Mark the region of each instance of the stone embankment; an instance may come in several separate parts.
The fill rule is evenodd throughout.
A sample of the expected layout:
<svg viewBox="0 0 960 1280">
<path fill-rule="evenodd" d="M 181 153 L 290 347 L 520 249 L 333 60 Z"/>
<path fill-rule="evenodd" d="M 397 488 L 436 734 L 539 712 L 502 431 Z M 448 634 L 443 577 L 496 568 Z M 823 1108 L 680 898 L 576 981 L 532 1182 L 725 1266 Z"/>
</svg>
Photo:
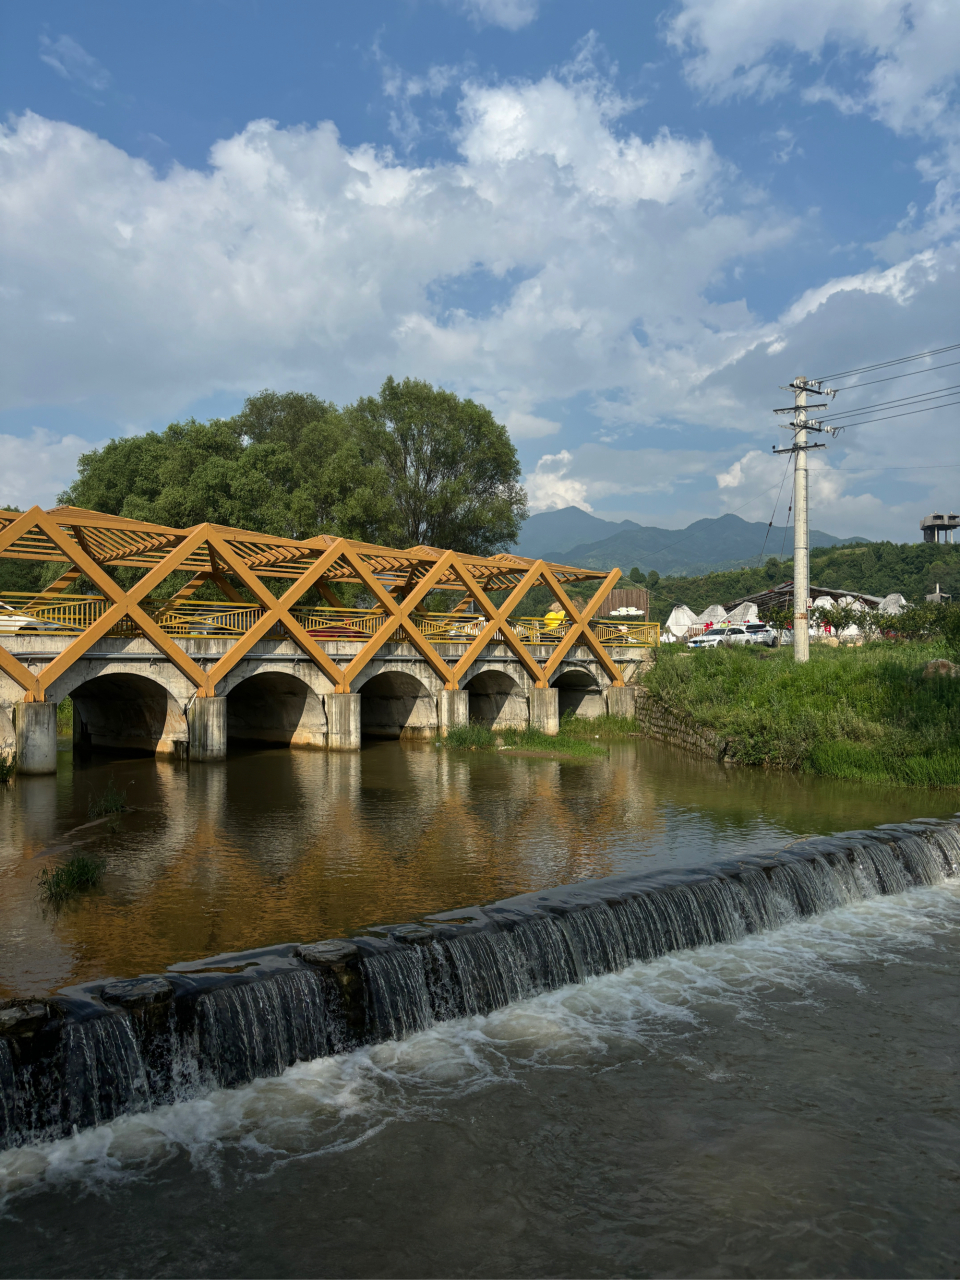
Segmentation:
<svg viewBox="0 0 960 1280">
<path fill-rule="evenodd" d="M 643 735 L 657 741 L 680 747 L 696 754 L 729 763 L 734 762 L 730 752 L 732 744 L 727 738 L 696 722 L 686 715 L 672 711 L 642 685 L 635 685 L 635 716 L 638 727 Z"/>
</svg>

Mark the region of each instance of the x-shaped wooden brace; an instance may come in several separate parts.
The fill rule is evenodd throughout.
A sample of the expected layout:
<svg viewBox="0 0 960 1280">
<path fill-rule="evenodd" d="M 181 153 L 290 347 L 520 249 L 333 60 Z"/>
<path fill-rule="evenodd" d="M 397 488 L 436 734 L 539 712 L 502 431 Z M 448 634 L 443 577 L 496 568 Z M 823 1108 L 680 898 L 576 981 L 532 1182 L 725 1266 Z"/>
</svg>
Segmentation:
<svg viewBox="0 0 960 1280">
<path fill-rule="evenodd" d="M 0 645 L 0 669 L 9 676 L 25 691 L 27 700 L 42 699 L 39 679 L 23 664 L 4 648 Z M 5 550 L 36 525 L 38 518 L 44 514 L 43 509 L 36 505 L 4 527 L 0 532 L 0 552 Z"/>
<path fill-rule="evenodd" d="M 470 578 L 461 562 L 454 555 L 452 566 L 471 596 L 480 607 L 488 620 L 454 668 L 454 675 L 457 683 L 485 646 L 491 642 L 495 633 L 500 630 L 507 645 L 520 660 L 539 688 L 547 687 L 548 681 L 547 676 L 507 621 L 511 611 L 544 572 L 545 566 L 543 561 L 539 560 L 530 568 L 499 610 L 480 587 Z"/>
<path fill-rule="evenodd" d="M 249 589 L 265 611 L 262 617 L 240 637 L 206 675 L 203 688 L 206 696 L 214 696 L 217 682 L 261 639 L 279 622 L 283 625 L 294 642 L 334 684 L 337 693 L 348 690 L 348 680 L 344 672 L 293 617 L 289 611 L 308 589 L 340 558 L 346 554 L 347 544 L 340 538 L 278 599 L 249 569 L 224 539 L 211 532 L 208 536 L 209 547 Z"/>
<path fill-rule="evenodd" d="M 573 620 L 574 624 L 560 641 L 546 665 L 545 674 L 548 678 L 555 672 L 560 663 L 575 644 L 584 643 L 593 653 L 616 686 L 623 686 L 622 673 L 606 652 L 599 640 L 589 627 L 589 623 L 595 611 L 603 602 L 616 582 L 621 578 L 620 569 L 612 570 L 605 581 L 582 611 L 578 610 L 565 593 L 557 579 L 549 569 L 545 569 L 543 575 L 545 583 L 551 587 L 558 601 Z"/>
<path fill-rule="evenodd" d="M 46 667 L 39 680 L 42 699 L 44 691 L 97 641 L 113 628 L 125 616 L 129 617 L 149 640 L 200 690 L 204 680 L 204 672 L 157 624 L 140 606 L 139 602 L 204 541 L 204 525 L 188 532 L 178 547 L 126 592 L 76 543 L 60 530 L 55 520 L 42 512 L 35 523 L 99 589 L 113 604 Z"/>
<path fill-rule="evenodd" d="M 348 691 L 350 682 L 389 638 L 402 626 L 410 641 L 449 689 L 456 688 L 455 674 L 411 619 L 417 605 L 434 586 L 456 559 L 454 552 L 446 552 L 417 584 L 403 601 L 399 601 L 387 591 L 358 555 L 348 548 L 343 554 L 343 559 L 348 562 L 384 609 L 386 614 L 386 619 L 344 670 L 344 691 Z"/>
</svg>

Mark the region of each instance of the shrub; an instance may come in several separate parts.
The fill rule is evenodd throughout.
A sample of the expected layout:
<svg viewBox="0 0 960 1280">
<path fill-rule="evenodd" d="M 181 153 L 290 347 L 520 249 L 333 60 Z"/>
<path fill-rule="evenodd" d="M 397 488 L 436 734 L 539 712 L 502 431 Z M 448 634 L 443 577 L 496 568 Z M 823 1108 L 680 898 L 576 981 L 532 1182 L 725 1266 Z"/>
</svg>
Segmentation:
<svg viewBox="0 0 960 1280">
<path fill-rule="evenodd" d="M 40 894 L 44 901 L 55 906 L 59 906 L 72 897 L 99 884 L 102 878 L 105 865 L 103 860 L 91 858 L 84 855 L 76 855 L 51 872 L 45 868 L 39 873 L 38 880 Z"/>
</svg>

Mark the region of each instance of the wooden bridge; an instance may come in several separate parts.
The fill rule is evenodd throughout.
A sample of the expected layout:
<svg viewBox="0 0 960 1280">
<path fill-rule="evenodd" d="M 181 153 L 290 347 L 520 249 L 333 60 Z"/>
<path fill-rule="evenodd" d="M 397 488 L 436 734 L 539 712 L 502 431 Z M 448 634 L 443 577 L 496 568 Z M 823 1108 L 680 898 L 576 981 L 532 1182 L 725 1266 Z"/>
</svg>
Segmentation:
<svg viewBox="0 0 960 1280">
<path fill-rule="evenodd" d="M 660 635 L 653 623 L 597 619 L 598 610 L 620 576 L 506 554 L 476 557 L 424 546 L 398 550 L 326 535 L 303 541 L 207 524 L 181 530 L 81 509 L 35 507 L 25 513 L 0 512 L 0 558 L 57 564 L 60 574 L 43 590 L 0 595 L 0 753 L 15 753 L 22 772 L 52 772 L 56 765 L 56 706 L 67 696 L 74 701 L 74 745 L 111 747 L 206 760 L 223 758 L 228 739 L 356 750 L 363 734 L 392 737 L 432 736 L 473 719 L 496 727 L 536 725 L 553 734 L 565 709 L 591 715 L 628 708 L 624 681 Z M 544 584 L 560 607 L 546 617 L 515 617 L 514 610 L 536 584 Z M 586 607 L 569 598 L 567 587 L 593 581 L 598 588 Z M 346 607 L 336 590 L 346 584 L 359 586 L 364 607 Z M 427 598 L 450 592 L 449 610 L 426 611 Z"/>
</svg>

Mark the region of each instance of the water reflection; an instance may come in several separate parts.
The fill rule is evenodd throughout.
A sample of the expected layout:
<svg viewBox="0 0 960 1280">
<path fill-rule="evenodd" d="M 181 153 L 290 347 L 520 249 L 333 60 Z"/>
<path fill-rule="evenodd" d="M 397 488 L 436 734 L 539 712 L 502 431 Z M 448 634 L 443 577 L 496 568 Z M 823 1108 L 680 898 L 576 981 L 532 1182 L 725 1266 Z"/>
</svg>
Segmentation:
<svg viewBox="0 0 960 1280">
<path fill-rule="evenodd" d="M 275 751 L 240 753 L 222 764 L 190 765 L 145 759 L 76 761 L 63 752 L 57 777 L 23 778 L 0 792 L 0 994 L 44 992 L 93 977 L 131 975 L 218 951 L 335 935 L 555 884 L 637 868 L 694 865 L 818 832 L 952 813 L 957 801 L 951 794 L 886 789 L 730 768 L 642 741 L 612 743 L 608 759 L 569 762 L 443 751 L 426 744 L 376 743 L 357 754 Z M 103 887 L 57 913 L 40 908 L 36 888 L 37 870 L 76 850 L 99 855 L 108 863 Z M 90 803 L 112 780 L 134 810 L 98 827 L 86 827 Z"/>
</svg>

